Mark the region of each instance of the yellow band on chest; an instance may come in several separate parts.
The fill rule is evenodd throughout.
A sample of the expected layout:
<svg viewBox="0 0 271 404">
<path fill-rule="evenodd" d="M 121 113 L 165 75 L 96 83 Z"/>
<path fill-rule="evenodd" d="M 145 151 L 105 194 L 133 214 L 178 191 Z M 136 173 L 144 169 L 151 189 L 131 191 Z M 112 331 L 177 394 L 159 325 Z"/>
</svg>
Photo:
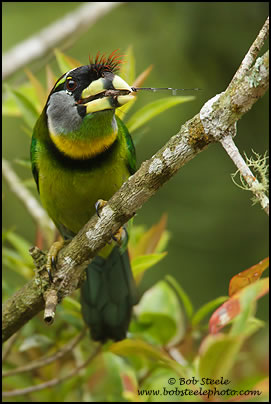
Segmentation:
<svg viewBox="0 0 271 404">
<path fill-rule="evenodd" d="M 116 139 L 117 135 L 117 131 L 114 131 L 110 134 L 105 136 L 94 138 L 88 141 L 80 139 L 71 139 L 68 135 L 60 134 L 55 134 L 50 131 L 50 137 L 53 142 L 57 148 L 59 150 L 63 153 L 71 158 L 76 159 L 86 159 L 94 157 L 105 151 L 107 149 L 113 144 Z"/>
</svg>

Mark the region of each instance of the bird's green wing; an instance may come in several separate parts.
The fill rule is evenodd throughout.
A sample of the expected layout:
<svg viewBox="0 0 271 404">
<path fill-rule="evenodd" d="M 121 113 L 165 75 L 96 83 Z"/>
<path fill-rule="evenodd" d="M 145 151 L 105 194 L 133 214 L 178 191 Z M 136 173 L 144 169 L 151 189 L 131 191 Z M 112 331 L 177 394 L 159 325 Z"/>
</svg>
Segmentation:
<svg viewBox="0 0 271 404">
<path fill-rule="evenodd" d="M 127 147 L 127 158 L 128 168 L 131 175 L 135 173 L 136 169 L 136 154 L 134 145 L 130 134 L 127 128 L 121 120 L 116 116 L 116 118 L 118 125 L 119 130 L 120 130 L 124 137 L 126 141 Z"/>
<path fill-rule="evenodd" d="M 33 177 L 34 177 L 37 187 L 39 193 L 39 180 L 38 159 L 38 155 L 39 139 L 44 139 L 48 138 L 48 130 L 46 116 L 45 109 L 45 107 L 37 121 L 33 130 L 32 140 L 31 144 L 30 153 L 30 157 L 32 168 Z"/>
<path fill-rule="evenodd" d="M 37 187 L 39 193 L 39 175 L 38 168 L 36 160 L 37 142 L 37 140 L 33 135 L 32 139 L 30 152 L 30 156 L 32 168 L 33 177 L 34 177 Z"/>
</svg>

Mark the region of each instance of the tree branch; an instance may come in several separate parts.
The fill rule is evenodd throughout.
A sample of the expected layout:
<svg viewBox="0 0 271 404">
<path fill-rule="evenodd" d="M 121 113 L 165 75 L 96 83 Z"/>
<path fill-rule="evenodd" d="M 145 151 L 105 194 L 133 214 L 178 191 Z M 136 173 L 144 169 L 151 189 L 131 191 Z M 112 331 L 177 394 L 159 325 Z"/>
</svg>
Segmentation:
<svg viewBox="0 0 271 404">
<path fill-rule="evenodd" d="M 253 43 L 250 48 L 233 78 L 230 84 L 231 85 L 232 85 L 238 80 L 242 79 L 244 76 L 252 66 L 258 54 L 260 49 L 263 47 L 264 43 L 269 34 L 269 18 L 268 16 L 264 24 L 257 37 Z"/>
<path fill-rule="evenodd" d="M 72 240 L 69 245 L 64 247 L 58 255 L 58 270 L 54 276 L 53 287 L 57 290 L 59 301 L 64 297 L 70 294 L 77 288 L 80 277 L 87 265 L 103 246 L 110 240 L 112 235 L 134 215 L 148 199 L 184 165 L 210 144 L 219 141 L 226 136 L 231 136 L 236 132 L 232 130 L 236 123 L 268 89 L 269 72 L 268 51 L 248 70 L 240 80 L 236 80 L 230 84 L 226 91 L 214 97 L 205 104 L 199 113 L 183 125 L 178 133 L 169 140 L 150 160 L 143 162 L 138 171 L 127 180 L 101 211 L 100 217 L 93 216 L 90 220 Z M 9 299 L 4 306 L 3 315 L 3 339 L 7 339 L 27 321 L 44 307 L 42 293 L 38 292 L 34 279 Z"/>
<path fill-rule="evenodd" d="M 2 79 L 6 79 L 18 70 L 34 60 L 42 57 L 50 50 L 57 46 L 61 42 L 68 38 L 73 37 L 73 41 L 77 38 L 76 33 L 84 31 L 92 25 L 101 17 L 110 11 L 115 7 L 123 3 L 121 2 L 86 2 L 63 18 L 55 22 L 48 27 L 42 30 L 36 35 L 22 42 L 3 55 L 2 62 Z"/>
<path fill-rule="evenodd" d="M 95 349 L 93 353 L 92 352 L 86 361 L 85 361 L 67 374 L 61 377 L 55 378 L 43 383 L 25 388 L 15 390 L 7 391 L 3 391 L 2 394 L 3 397 L 13 397 L 21 395 L 28 394 L 33 392 L 40 391 L 49 387 L 52 387 L 58 385 L 63 382 L 76 375 L 83 369 L 87 367 L 90 362 L 100 353 L 101 349 L 101 344 L 97 344 Z"/>
<path fill-rule="evenodd" d="M 61 358 L 72 351 L 85 335 L 87 328 L 86 325 L 81 332 L 71 341 L 69 341 L 66 345 L 62 346 L 59 350 L 51 355 L 37 359 L 26 365 L 22 366 L 2 372 L 2 378 L 15 375 L 21 373 L 29 372 L 47 365 Z M 9 341 L 12 341 L 14 336 L 16 336 L 19 334 L 14 334 Z"/>
</svg>

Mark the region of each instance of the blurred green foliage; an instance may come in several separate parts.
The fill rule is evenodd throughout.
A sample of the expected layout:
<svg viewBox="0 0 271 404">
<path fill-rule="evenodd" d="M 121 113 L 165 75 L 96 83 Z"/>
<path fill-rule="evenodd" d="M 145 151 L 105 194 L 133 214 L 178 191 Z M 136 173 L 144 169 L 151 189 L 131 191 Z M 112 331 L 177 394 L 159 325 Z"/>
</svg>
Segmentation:
<svg viewBox="0 0 271 404">
<path fill-rule="evenodd" d="M 137 270 L 143 296 L 130 327 L 131 339 L 103 346 L 103 351 L 88 366 L 86 370 L 54 388 L 18 397 L 18 401 L 163 401 L 164 397 L 152 395 L 138 396 L 138 389 L 170 389 L 169 378 L 220 377 L 225 374 L 232 381 L 230 388 L 260 389 L 266 398 L 266 333 L 256 333 L 264 324 L 254 318 L 258 283 L 244 287 L 241 300 L 243 314 L 234 318 L 224 334 L 207 335 L 208 316 L 225 301 L 229 283 L 233 275 L 263 259 L 268 254 L 266 214 L 258 206 L 252 207 L 248 195 L 232 184 L 230 174 L 236 170 L 220 145 L 213 145 L 186 166 L 147 203 L 137 215 L 130 246 L 134 254 L 133 270 Z M 177 106 L 148 122 L 147 129 L 139 128 L 137 146 L 138 164 L 150 157 L 173 135 L 177 133 L 182 123 L 196 114 L 207 100 L 225 89 L 268 15 L 268 3 L 164 3 L 129 3 L 121 5 L 99 20 L 65 52 L 87 65 L 89 56 L 99 52 L 110 53 L 117 48 L 131 56 L 131 48 L 136 60 L 134 69 L 137 74 L 153 64 L 153 70 L 144 85 L 155 87 L 199 87 L 204 89 L 193 102 Z M 77 335 L 82 328 L 79 300 L 76 296 L 66 299 L 58 309 L 57 323 L 45 330 L 41 317 L 37 316 L 24 327 L 5 366 L 6 370 L 37 360 L 40 356 L 52 354 Z M 8 244 L 3 253 L 4 265 L 13 271 L 7 271 L 4 281 L 7 296 L 31 277 L 32 265 L 26 253 L 28 246 L 35 243 L 35 226 L 17 199 L 4 184 L 3 205 L 4 242 Z M 3 2 L 3 47 L 4 51 L 76 8 L 80 3 Z M 95 346 L 87 337 L 68 355 L 32 372 L 6 378 L 5 389 L 22 388 L 57 377 L 62 377 L 86 359 Z M 250 157 L 252 149 L 263 155 L 267 147 L 267 123 L 268 99 L 265 95 L 238 124 L 237 146 Z M 29 155 L 30 129 L 35 111 L 28 107 L 24 124 L 19 117 L 3 117 L 4 157 L 10 160 L 27 160 Z M 171 235 L 166 257 L 164 251 L 169 235 L 163 230 L 160 235 L 162 241 L 154 253 L 157 259 L 149 258 L 151 264 L 163 258 L 152 270 L 140 256 L 147 242 L 143 235 L 156 233 L 137 224 L 145 223 L 148 227 L 158 221 L 164 211 L 168 213 L 168 230 Z M 35 91 L 28 86 L 24 72 L 18 72 L 5 83 L 21 105 L 27 107 L 22 92 L 18 94 L 17 90 L 22 84 L 35 98 Z M 138 110 L 151 102 L 156 103 L 163 94 L 140 94 L 137 98 Z M 35 62 L 28 67 L 46 87 L 44 69 L 40 69 L 40 62 Z M 20 177 L 28 181 L 30 175 L 29 166 L 13 164 Z M 259 300 L 259 318 L 266 318 L 267 311 L 263 306 L 267 299 Z M 125 112 L 125 122 L 133 122 L 132 109 Z M 56 60 L 50 62 L 54 75 L 59 76 Z M 181 401 L 176 395 L 166 396 L 167 401 Z M 143 280 L 141 273 L 148 269 Z M 169 347 L 176 344 L 173 351 Z"/>
<path fill-rule="evenodd" d="M 177 133 L 182 123 L 196 114 L 207 100 L 225 89 L 268 15 L 268 4 L 263 2 L 239 3 L 198 3 L 178 2 L 138 3 L 122 4 L 98 21 L 69 48 L 68 54 L 85 63 L 99 51 L 109 53 L 118 48 L 123 53 L 132 44 L 136 60 L 136 72 L 141 72 L 150 65 L 155 65 L 145 85 L 160 87 L 200 87 L 204 91 L 187 94 L 196 96 L 195 101 L 174 108 L 149 122 L 137 145 L 138 164 L 150 157 L 173 135 Z M 259 205 L 252 207 L 249 195 L 233 185 L 230 175 L 236 169 L 220 145 L 213 145 L 186 166 L 149 201 L 138 213 L 135 222 L 151 225 L 166 211 L 169 215 L 169 230 L 172 235 L 166 260 L 167 270 L 181 282 L 198 307 L 207 300 L 225 294 L 225 284 L 236 271 L 246 268 L 268 255 L 267 220 Z M 80 3 L 3 2 L 3 47 L 4 51 L 76 8 Z M 268 149 L 268 96 L 266 95 L 238 122 L 237 146 L 250 157 L 252 149 L 262 155 Z M 30 139 L 24 135 L 22 122 L 15 118 L 4 118 L 3 123 L 3 153 L 8 160 L 28 158 Z M 33 243 L 35 238 L 35 226 L 24 213 L 24 209 L 4 184 L 4 208 L 3 221 L 6 229 L 16 225 L 17 231 Z M 137 102 L 139 108 L 166 95 L 155 93 L 140 93 Z M 165 266 L 161 263 L 155 271 L 150 271 L 144 282 L 146 288 L 163 275 Z M 40 61 L 28 66 L 45 85 L 45 75 L 40 69 Z M 25 72 L 19 72 L 8 80 L 9 84 L 26 82 Z M 24 178 L 29 178 L 29 170 L 18 167 L 17 172 Z M 56 62 L 52 61 L 51 65 L 54 73 L 58 74 Z M 203 275 L 212 286 L 201 284 Z M 259 312 L 266 317 L 267 312 L 262 305 Z"/>
</svg>

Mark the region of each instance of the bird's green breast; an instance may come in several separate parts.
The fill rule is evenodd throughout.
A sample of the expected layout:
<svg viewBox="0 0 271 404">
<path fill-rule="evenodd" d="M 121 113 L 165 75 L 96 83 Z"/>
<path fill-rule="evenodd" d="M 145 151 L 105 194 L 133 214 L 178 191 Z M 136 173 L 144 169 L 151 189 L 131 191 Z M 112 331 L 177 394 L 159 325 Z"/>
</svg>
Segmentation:
<svg viewBox="0 0 271 404">
<path fill-rule="evenodd" d="M 127 145 L 123 135 L 120 131 L 116 140 L 110 148 L 96 157 L 91 159 L 79 161 L 66 158 L 57 153 L 56 149 L 51 147 L 42 142 L 38 142 L 36 147 L 37 151 L 37 162 L 39 174 L 39 187 L 41 200 L 43 205 L 57 226 L 65 226 L 70 232 L 77 233 L 95 212 L 95 204 L 98 199 L 108 200 L 119 189 L 122 184 L 130 175 L 127 162 Z"/>
</svg>

